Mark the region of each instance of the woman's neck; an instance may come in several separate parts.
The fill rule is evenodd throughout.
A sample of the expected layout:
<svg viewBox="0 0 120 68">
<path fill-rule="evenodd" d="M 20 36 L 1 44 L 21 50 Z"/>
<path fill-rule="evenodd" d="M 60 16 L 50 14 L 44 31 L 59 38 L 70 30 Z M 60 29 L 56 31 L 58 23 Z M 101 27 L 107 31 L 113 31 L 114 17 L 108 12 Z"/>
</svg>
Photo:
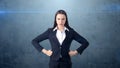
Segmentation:
<svg viewBox="0 0 120 68">
<path fill-rule="evenodd" d="M 58 30 L 63 31 L 65 27 L 66 26 L 57 26 Z"/>
</svg>

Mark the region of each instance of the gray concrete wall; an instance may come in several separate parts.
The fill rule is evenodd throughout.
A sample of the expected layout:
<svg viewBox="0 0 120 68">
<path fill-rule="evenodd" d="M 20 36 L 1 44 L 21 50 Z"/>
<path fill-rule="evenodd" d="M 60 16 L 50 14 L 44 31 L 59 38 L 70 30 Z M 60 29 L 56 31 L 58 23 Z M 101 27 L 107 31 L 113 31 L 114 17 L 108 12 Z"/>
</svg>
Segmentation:
<svg viewBox="0 0 120 68">
<path fill-rule="evenodd" d="M 54 16 L 55 12 L 59 9 L 63 9 L 67 11 L 70 26 L 72 27 L 80 34 L 88 40 L 90 44 L 88 48 L 86 49 L 82 55 L 71 57 L 72 58 L 73 68 L 120 68 L 120 18 L 120 1 L 118 0 L 0 0 L 0 68 L 48 68 L 49 57 L 43 54 L 38 52 L 33 46 L 30 41 L 37 36 L 42 33 L 48 28 L 53 26 Z M 71 46 L 71 50 L 73 50 L 80 46 L 80 44 L 75 41 L 74 40 Z M 48 40 L 46 40 L 41 43 L 46 49 L 50 49 L 50 45 Z"/>
</svg>

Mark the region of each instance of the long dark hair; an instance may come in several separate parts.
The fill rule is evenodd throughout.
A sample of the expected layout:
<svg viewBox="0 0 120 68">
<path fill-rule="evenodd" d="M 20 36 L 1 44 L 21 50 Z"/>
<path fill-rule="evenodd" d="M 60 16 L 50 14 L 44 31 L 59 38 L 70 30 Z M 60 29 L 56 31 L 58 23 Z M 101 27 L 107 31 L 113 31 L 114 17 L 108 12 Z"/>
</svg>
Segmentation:
<svg viewBox="0 0 120 68">
<path fill-rule="evenodd" d="M 66 21 L 64 26 L 68 28 L 69 30 L 70 28 L 68 21 L 67 13 L 63 10 L 58 10 L 55 15 L 54 22 L 53 29 L 57 26 L 56 17 L 58 14 L 64 14 L 66 17 Z"/>
</svg>

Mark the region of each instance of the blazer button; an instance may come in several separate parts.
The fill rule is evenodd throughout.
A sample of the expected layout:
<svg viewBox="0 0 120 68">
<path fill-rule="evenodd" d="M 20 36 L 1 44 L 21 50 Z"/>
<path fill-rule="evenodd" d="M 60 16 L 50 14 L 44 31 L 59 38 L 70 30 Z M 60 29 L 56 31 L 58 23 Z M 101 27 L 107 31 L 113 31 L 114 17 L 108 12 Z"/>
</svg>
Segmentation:
<svg viewBox="0 0 120 68">
<path fill-rule="evenodd" d="M 62 58 L 62 55 L 60 55 L 60 58 Z"/>
</svg>

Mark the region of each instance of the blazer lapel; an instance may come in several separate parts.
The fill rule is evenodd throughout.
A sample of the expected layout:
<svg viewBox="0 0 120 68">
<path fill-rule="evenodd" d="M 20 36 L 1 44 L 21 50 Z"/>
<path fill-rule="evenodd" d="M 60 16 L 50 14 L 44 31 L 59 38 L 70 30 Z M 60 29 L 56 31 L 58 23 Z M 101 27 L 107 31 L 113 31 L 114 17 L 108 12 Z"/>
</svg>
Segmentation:
<svg viewBox="0 0 120 68">
<path fill-rule="evenodd" d="M 60 46 L 61 46 L 56 36 L 56 34 L 57 30 L 56 30 L 54 31 L 53 32 L 53 37 L 55 42 Z M 62 46 L 63 44 L 69 37 L 69 31 L 65 30 L 66 36 L 64 40 L 63 41 Z"/>
<path fill-rule="evenodd" d="M 64 40 L 63 41 L 62 46 L 63 44 L 69 37 L 69 31 L 65 30 L 66 36 Z"/>
<path fill-rule="evenodd" d="M 55 41 L 60 47 L 60 44 L 56 36 L 56 34 L 57 30 L 53 31 L 53 36 L 55 40 Z"/>
</svg>

